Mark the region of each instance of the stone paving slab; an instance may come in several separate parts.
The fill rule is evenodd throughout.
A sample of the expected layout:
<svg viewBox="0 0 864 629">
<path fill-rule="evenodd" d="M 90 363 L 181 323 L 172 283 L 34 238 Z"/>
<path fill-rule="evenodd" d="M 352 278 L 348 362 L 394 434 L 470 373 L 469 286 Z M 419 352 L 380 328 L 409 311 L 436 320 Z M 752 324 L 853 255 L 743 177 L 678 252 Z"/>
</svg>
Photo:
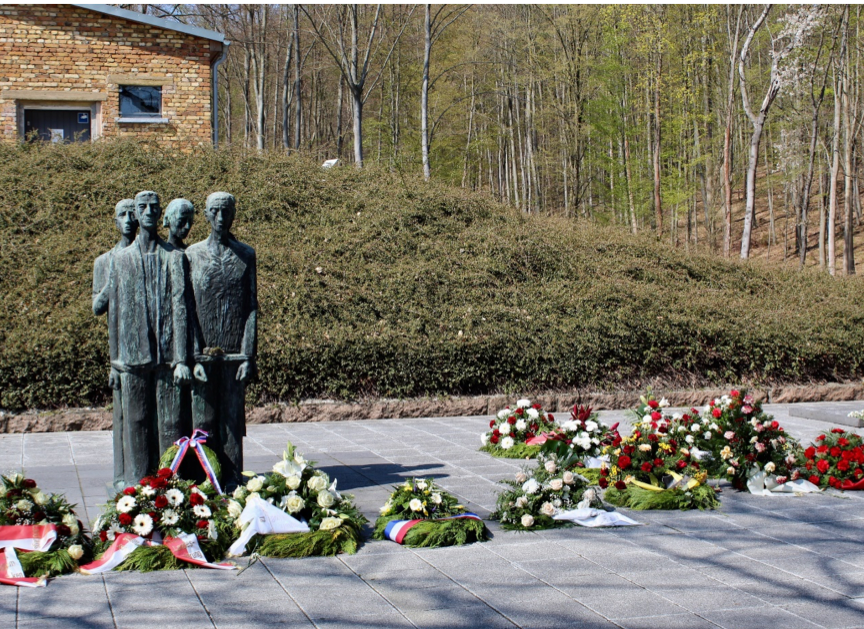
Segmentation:
<svg viewBox="0 0 864 629">
<path fill-rule="evenodd" d="M 389 542 L 366 542 L 357 555 L 295 560 L 264 559 L 240 574 L 194 569 L 146 574 L 116 572 L 92 577 L 73 575 L 53 580 L 46 589 L 32 590 L 0 586 L 0 626 L 21 628 L 88 627 L 114 629 L 145 626 L 222 629 L 238 627 L 356 628 L 419 627 L 688 628 L 787 627 L 864 628 L 864 495 L 830 492 L 818 495 L 762 497 L 739 493 L 724 485 L 720 509 L 712 512 L 628 512 L 646 526 L 615 529 L 565 529 L 524 533 L 506 532 L 491 521 L 492 541 L 459 548 L 410 550 Z M 340 490 L 353 493 L 361 510 L 373 521 L 393 485 L 412 475 L 431 475 L 483 517 L 493 510 L 498 481 L 515 473 L 524 462 L 494 458 L 477 451 L 480 433 L 488 426 L 489 416 L 249 426 L 245 442 L 246 468 L 266 472 L 290 441 L 338 481 Z M 24 470 L 48 491 L 61 491 L 80 506 L 82 519 L 95 520 L 111 477 L 111 434 L 104 432 L 0 435 L 0 471 Z M 791 434 L 807 442 L 833 425 L 799 416 L 794 405 L 765 405 Z M 845 410 L 848 404 L 828 403 L 816 405 L 826 418 Z M 624 412 L 602 412 L 604 422 L 623 421 L 622 432 L 630 431 Z"/>
</svg>

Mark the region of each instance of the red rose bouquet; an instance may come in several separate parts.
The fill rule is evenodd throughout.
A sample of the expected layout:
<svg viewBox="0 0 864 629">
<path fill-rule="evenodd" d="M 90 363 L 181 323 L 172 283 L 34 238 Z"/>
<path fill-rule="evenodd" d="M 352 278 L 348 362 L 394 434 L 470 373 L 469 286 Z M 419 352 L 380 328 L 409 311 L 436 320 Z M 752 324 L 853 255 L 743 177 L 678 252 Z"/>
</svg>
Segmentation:
<svg viewBox="0 0 864 629">
<path fill-rule="evenodd" d="M 807 470 L 808 480 L 815 485 L 843 490 L 864 490 L 864 441 L 861 436 L 835 427 L 830 432 L 819 435 L 814 444 L 803 451 L 802 463 Z"/>
<path fill-rule="evenodd" d="M 507 407 L 498 412 L 496 418 L 491 420 L 489 425 L 490 430 L 481 436 L 482 450 L 495 456 L 509 458 L 523 458 L 536 456 L 540 449 L 538 445 L 528 445 L 526 442 L 536 436 L 555 428 L 554 417 L 543 410 L 540 404 L 532 404 L 530 400 L 520 399 L 514 408 Z"/>
<path fill-rule="evenodd" d="M 598 414 L 589 407 L 580 405 L 574 405 L 569 419 L 546 434 L 546 440 L 541 447 L 544 452 L 557 458 L 563 467 L 598 467 L 599 463 L 592 465 L 586 465 L 586 461 L 604 456 L 604 450 L 609 446 L 617 446 L 620 442 L 621 438 L 617 430 L 618 423 L 610 427 L 599 421 Z"/>
</svg>

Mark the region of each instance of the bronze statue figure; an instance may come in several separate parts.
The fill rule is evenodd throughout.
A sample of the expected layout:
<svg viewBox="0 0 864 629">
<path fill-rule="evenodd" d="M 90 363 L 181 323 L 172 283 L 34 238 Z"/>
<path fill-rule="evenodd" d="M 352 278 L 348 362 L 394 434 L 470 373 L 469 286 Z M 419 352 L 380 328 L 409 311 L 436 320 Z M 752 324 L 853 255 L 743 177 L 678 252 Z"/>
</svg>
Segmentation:
<svg viewBox="0 0 864 629">
<path fill-rule="evenodd" d="M 166 208 L 163 225 L 169 229 L 169 235 L 168 242 L 175 247 L 181 250 L 187 249 L 184 241 L 192 227 L 194 218 L 194 207 L 191 201 L 182 198 L 178 198 L 171 201 Z"/>
</svg>

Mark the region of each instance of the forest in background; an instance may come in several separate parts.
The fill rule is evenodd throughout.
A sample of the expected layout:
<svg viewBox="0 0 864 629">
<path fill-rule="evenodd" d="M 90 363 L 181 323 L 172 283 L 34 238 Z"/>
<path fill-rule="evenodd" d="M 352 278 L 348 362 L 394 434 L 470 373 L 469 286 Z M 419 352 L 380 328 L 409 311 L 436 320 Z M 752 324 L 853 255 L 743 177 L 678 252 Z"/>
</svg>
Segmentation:
<svg viewBox="0 0 864 629">
<path fill-rule="evenodd" d="M 759 251 L 788 265 L 815 265 L 832 274 L 855 274 L 855 235 L 863 229 L 859 186 L 862 110 L 860 5 L 142 5 L 119 6 L 224 32 L 232 44 L 219 70 L 219 142 L 255 150 L 281 150 L 358 165 L 374 162 L 401 173 L 417 173 L 488 194 L 525 212 L 575 217 L 653 235 L 672 246 L 746 259 Z"/>
</svg>

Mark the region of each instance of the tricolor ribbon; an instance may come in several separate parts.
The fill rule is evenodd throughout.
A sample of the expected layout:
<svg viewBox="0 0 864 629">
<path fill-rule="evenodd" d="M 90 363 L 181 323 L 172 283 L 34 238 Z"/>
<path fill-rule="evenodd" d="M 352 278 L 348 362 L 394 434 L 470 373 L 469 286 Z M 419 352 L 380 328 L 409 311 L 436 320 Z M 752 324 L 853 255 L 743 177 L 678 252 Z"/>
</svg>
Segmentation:
<svg viewBox="0 0 864 629">
<path fill-rule="evenodd" d="M 405 537 L 409 530 L 417 524 L 424 521 L 423 519 L 416 519 L 412 520 L 393 520 L 388 523 L 385 528 L 385 536 L 398 544 L 402 544 Z M 466 513 L 458 515 L 434 519 L 434 521 L 442 521 L 454 519 L 466 519 L 483 520 L 474 513 Z"/>
<path fill-rule="evenodd" d="M 80 572 L 89 575 L 98 574 L 112 570 L 124 562 L 129 555 L 141 546 L 158 546 L 159 542 L 151 540 L 129 533 L 124 533 L 116 536 L 114 541 L 98 560 L 80 567 Z M 236 569 L 235 564 L 227 563 L 216 564 L 208 562 L 199 545 L 196 535 L 182 533 L 177 537 L 166 537 L 163 543 L 177 559 L 203 567 L 224 570 Z"/>
<path fill-rule="evenodd" d="M 0 551 L 0 583 L 22 587 L 45 587 L 46 581 L 44 577 L 25 577 L 24 572 L 13 547 L 6 547 Z"/>
<path fill-rule="evenodd" d="M 48 551 L 58 536 L 55 525 L 51 524 L 45 525 L 12 525 L 0 526 L 0 548 L 15 548 L 27 551 Z"/>
<path fill-rule="evenodd" d="M 212 485 L 220 495 L 223 494 L 220 484 L 203 448 L 203 445 L 209 435 L 207 432 L 200 429 L 195 429 L 191 437 L 183 437 L 174 443 L 178 447 L 178 451 L 169 467 L 175 474 L 190 447 L 194 450 L 199 461 Z"/>
</svg>

